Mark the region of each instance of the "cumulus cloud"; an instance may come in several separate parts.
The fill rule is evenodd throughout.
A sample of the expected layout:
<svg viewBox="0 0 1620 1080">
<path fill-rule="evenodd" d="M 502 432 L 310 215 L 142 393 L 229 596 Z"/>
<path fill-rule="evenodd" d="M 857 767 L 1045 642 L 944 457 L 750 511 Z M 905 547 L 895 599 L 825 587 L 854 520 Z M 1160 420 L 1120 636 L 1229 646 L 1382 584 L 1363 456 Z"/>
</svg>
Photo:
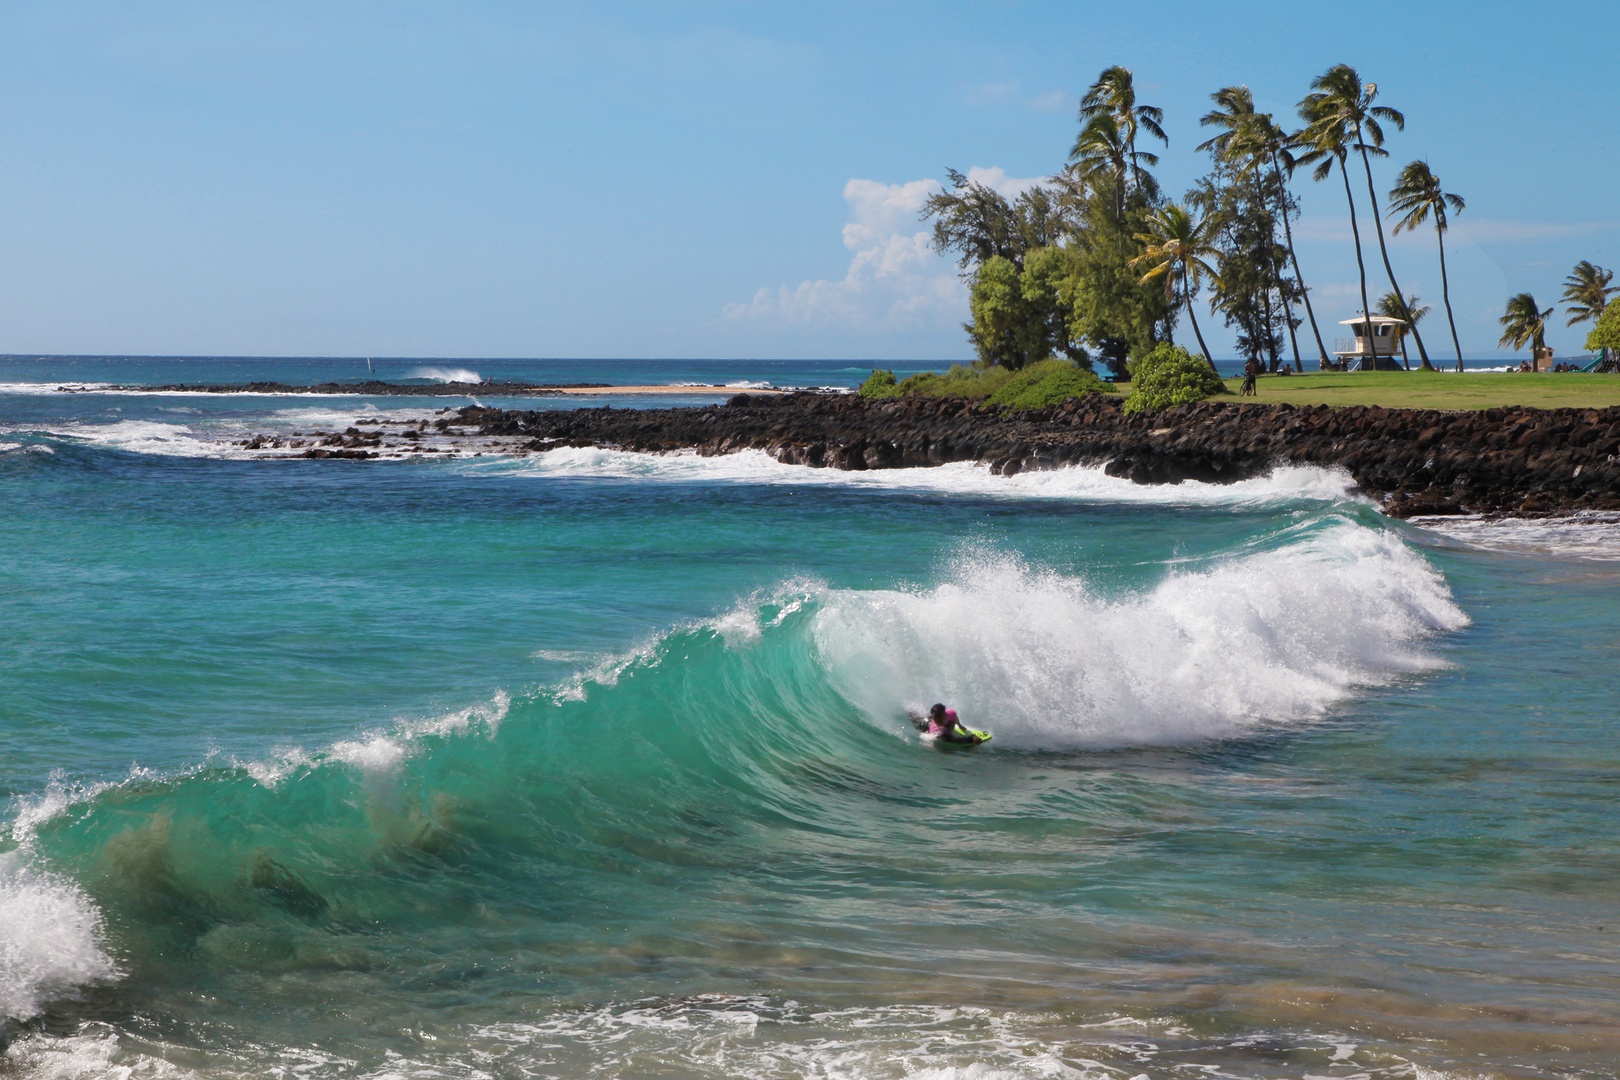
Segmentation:
<svg viewBox="0 0 1620 1080">
<path fill-rule="evenodd" d="M 932 328 L 959 324 L 967 316 L 967 291 L 952 260 L 934 253 L 930 229 L 918 216 L 928 197 L 942 189 L 939 180 L 921 179 L 892 185 L 857 177 L 847 182 L 842 193 L 849 206 L 849 219 L 842 229 L 843 244 L 852 254 L 843 279 L 802 280 L 799 284 L 760 288 L 749 302 L 725 305 L 724 315 L 732 320 L 759 319 L 795 324 L 836 323 L 852 328 L 885 329 Z M 1010 199 L 1040 183 L 1039 179 L 1010 178 L 1002 168 L 975 168 L 968 170 L 969 179 L 993 188 Z"/>
</svg>

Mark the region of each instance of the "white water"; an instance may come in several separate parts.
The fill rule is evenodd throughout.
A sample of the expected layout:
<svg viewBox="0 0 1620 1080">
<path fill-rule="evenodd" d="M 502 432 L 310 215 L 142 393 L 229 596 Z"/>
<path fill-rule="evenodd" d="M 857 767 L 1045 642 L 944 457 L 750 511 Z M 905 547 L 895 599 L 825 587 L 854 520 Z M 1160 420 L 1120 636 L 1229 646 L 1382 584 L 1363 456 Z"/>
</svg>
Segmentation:
<svg viewBox="0 0 1620 1080">
<path fill-rule="evenodd" d="M 965 462 L 929 467 L 863 471 L 847 471 L 781 463 L 763 451 L 749 450 L 707 458 L 694 452 L 651 454 L 592 448 L 561 448 L 526 458 L 492 461 L 462 468 L 501 469 L 525 475 L 613 478 L 675 482 L 715 482 L 908 490 L 1059 500 L 1133 502 L 1172 505 L 1214 505 L 1306 500 L 1339 503 L 1351 499 L 1352 479 L 1343 470 L 1301 466 L 1279 466 L 1266 476 L 1224 485 L 1190 481 L 1175 485 L 1142 485 L 1107 475 L 1101 466 L 1072 466 L 1054 470 L 1025 472 L 1009 477 L 993 474 L 987 465 Z"/>
<path fill-rule="evenodd" d="M 405 378 L 426 379 L 442 383 L 479 383 L 483 381 L 479 373 L 470 369 L 456 367 L 420 366 L 411 369 L 405 373 Z"/>
<path fill-rule="evenodd" d="M 1546 519 L 1490 519 L 1474 516 L 1413 518 L 1409 523 L 1471 547 L 1520 555 L 1609 562 L 1620 561 L 1620 514 L 1590 511 Z"/>
<path fill-rule="evenodd" d="M 117 977 L 117 968 L 101 947 L 102 919 L 99 911 L 76 886 L 27 867 L 17 851 L 0 855 L 0 1019 L 24 1019 L 36 1015 L 47 1001 L 83 984 Z"/>
<path fill-rule="evenodd" d="M 956 706 L 968 726 L 992 728 L 999 746 L 1059 749 L 1171 744 L 1238 735 L 1264 725 L 1317 718 L 1359 689 L 1439 666 L 1422 645 L 1433 631 L 1461 628 L 1468 622 L 1438 574 L 1391 533 L 1346 523 L 1321 530 L 1278 549 L 1247 553 L 1198 572 L 1173 573 L 1149 592 L 1113 599 L 1100 595 L 1083 579 L 1032 569 L 1004 556 L 965 556 L 950 581 L 924 591 L 833 592 L 816 622 L 816 642 L 843 695 L 880 723 L 939 699 Z"/>
</svg>

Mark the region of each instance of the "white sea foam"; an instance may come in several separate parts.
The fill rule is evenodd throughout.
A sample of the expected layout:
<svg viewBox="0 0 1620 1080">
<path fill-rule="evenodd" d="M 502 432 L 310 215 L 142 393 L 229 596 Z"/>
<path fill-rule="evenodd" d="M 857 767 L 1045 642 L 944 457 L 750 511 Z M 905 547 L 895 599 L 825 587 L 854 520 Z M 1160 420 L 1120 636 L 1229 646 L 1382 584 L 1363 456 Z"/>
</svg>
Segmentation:
<svg viewBox="0 0 1620 1080">
<path fill-rule="evenodd" d="M 420 366 L 411 369 L 404 374 L 406 378 L 426 379 L 442 383 L 468 383 L 477 384 L 483 381 L 479 373 L 470 369 L 455 367 Z"/>
<path fill-rule="evenodd" d="M 101 392 L 109 389 L 114 384 L 87 382 L 61 381 L 49 381 L 47 382 L 22 382 L 0 383 L 0 394 L 27 395 L 44 395 L 60 393 L 72 393 Z"/>
<path fill-rule="evenodd" d="M 1010 477 L 993 474 L 987 465 L 963 462 L 931 467 L 860 471 L 820 469 L 782 463 L 760 450 L 705 457 L 691 451 L 668 454 L 649 454 L 594 448 L 558 448 L 528 458 L 463 467 L 505 469 L 528 475 L 615 478 L 673 482 L 724 482 L 744 484 L 846 487 L 1064 500 L 1130 502 L 1172 505 L 1219 505 L 1301 500 L 1340 502 L 1352 498 L 1353 481 L 1344 470 L 1281 465 L 1265 476 L 1225 485 L 1190 482 L 1174 485 L 1142 485 L 1107 475 L 1101 466 L 1072 466 L 1053 470 L 1023 472 Z"/>
<path fill-rule="evenodd" d="M 1522 555 L 1611 562 L 1620 560 L 1620 515 L 1612 512 L 1583 512 L 1564 516 L 1540 519 L 1488 518 L 1473 516 L 1412 518 L 1410 523 L 1471 547 Z"/>
<path fill-rule="evenodd" d="M 73 883 L 33 870 L 23 862 L 23 853 L 15 851 L 0 855 L 0 1019 L 24 1019 L 37 1014 L 48 1000 L 66 995 L 80 985 L 117 977 L 117 967 L 101 946 L 102 916 L 88 897 Z"/>
<path fill-rule="evenodd" d="M 459 1029 L 439 1029 L 410 1052 L 367 1065 L 325 1047 L 256 1045 L 246 1052 L 209 1056 L 206 1074 L 211 1077 L 350 1076 L 366 1080 L 524 1075 L 736 1077 L 813 1077 L 822 1080 L 1147 1080 L 1151 1076 L 1236 1076 L 1230 1066 L 1246 1059 L 1245 1041 L 1206 1037 L 1191 1047 L 1152 1022 L 1123 1040 L 1078 1024 L 1055 1038 L 1050 1015 L 949 1006 L 872 1006 L 811 1013 L 795 1003 L 778 1004 L 762 998 L 706 994 L 675 1001 L 650 1001 L 575 1010 L 557 1010 L 531 1021 L 487 1023 Z M 8 1072 L 32 1080 L 164 1080 L 201 1075 L 159 1055 L 164 1043 L 122 1042 L 110 1028 L 91 1023 L 71 1037 L 28 1036 L 0 1057 Z M 1463 1080 L 1464 1074 L 1429 1070 L 1378 1048 L 1357 1048 L 1343 1057 L 1336 1036 L 1296 1031 L 1266 1035 L 1269 1041 L 1285 1040 L 1300 1075 L 1372 1080 Z M 179 1062 L 195 1062 L 195 1053 L 177 1046 Z"/>
<path fill-rule="evenodd" d="M 189 425 L 140 420 L 122 420 L 107 424 L 75 424 L 50 430 L 47 434 L 129 452 L 179 457 L 212 457 L 231 456 L 232 447 L 218 441 L 216 437 L 195 433 Z"/>
<path fill-rule="evenodd" d="M 1439 666 L 1422 647 L 1430 633 L 1468 624 L 1438 573 L 1390 532 L 1343 523 L 1276 550 L 1246 554 L 1195 572 L 1173 573 L 1150 591 L 1118 599 L 1098 595 L 1083 579 L 1032 569 L 1006 557 L 965 557 L 950 581 L 923 591 L 835 591 L 826 600 L 815 625 L 818 648 L 844 695 L 880 723 L 937 699 L 954 703 L 970 726 L 993 727 L 999 745 L 1035 748 L 1098 747 L 1175 743 L 1237 735 L 1264 725 L 1318 717 L 1358 689 Z"/>
<path fill-rule="evenodd" d="M 33 1035 L 18 1041 L 0 1055 L 7 1074 L 30 1080 L 178 1080 L 199 1077 L 197 1073 L 169 1061 L 125 1047 L 113 1029 L 103 1024 L 88 1024 L 77 1034 L 65 1037 Z"/>
</svg>

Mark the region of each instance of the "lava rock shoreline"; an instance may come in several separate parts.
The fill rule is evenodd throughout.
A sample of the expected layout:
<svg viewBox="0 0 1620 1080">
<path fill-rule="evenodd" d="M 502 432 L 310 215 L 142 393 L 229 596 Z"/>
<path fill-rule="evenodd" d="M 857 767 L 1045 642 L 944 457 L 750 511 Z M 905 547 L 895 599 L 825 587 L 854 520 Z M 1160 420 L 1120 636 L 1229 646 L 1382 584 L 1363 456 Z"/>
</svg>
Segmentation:
<svg viewBox="0 0 1620 1080">
<path fill-rule="evenodd" d="M 1264 474 L 1278 464 L 1340 467 L 1391 516 L 1479 514 L 1541 516 L 1588 510 L 1620 511 L 1620 408 L 1551 410 L 1520 407 L 1465 411 L 1202 402 L 1148 415 L 1127 416 L 1118 397 L 1094 395 L 1039 410 L 1003 410 L 970 402 L 914 398 L 874 401 L 850 395 L 797 393 L 773 397 L 739 394 L 723 405 L 662 409 L 507 410 L 470 406 L 432 422 L 439 433 L 489 436 L 533 452 L 568 446 L 659 452 L 690 450 L 709 456 L 757 448 L 786 463 L 854 470 L 929 466 L 960 461 L 983 462 L 1000 475 L 1079 464 L 1104 466 L 1107 473 L 1143 484 L 1173 484 L 1190 480 L 1224 484 Z"/>
</svg>

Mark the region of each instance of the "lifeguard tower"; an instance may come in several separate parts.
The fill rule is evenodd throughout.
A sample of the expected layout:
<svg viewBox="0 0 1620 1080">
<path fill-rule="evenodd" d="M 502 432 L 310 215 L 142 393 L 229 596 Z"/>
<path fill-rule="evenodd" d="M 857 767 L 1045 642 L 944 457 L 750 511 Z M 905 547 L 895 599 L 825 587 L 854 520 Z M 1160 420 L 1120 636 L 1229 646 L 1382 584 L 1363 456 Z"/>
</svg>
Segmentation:
<svg viewBox="0 0 1620 1080">
<path fill-rule="evenodd" d="M 1334 352 L 1343 370 L 1404 370 L 1398 359 L 1401 353 L 1401 342 L 1407 327 L 1403 320 L 1391 316 L 1375 315 L 1367 316 L 1359 315 L 1353 318 L 1341 321 L 1340 325 L 1349 327 L 1354 335 L 1348 338 L 1336 338 Z M 1370 327 L 1371 337 L 1366 336 Z"/>
</svg>

